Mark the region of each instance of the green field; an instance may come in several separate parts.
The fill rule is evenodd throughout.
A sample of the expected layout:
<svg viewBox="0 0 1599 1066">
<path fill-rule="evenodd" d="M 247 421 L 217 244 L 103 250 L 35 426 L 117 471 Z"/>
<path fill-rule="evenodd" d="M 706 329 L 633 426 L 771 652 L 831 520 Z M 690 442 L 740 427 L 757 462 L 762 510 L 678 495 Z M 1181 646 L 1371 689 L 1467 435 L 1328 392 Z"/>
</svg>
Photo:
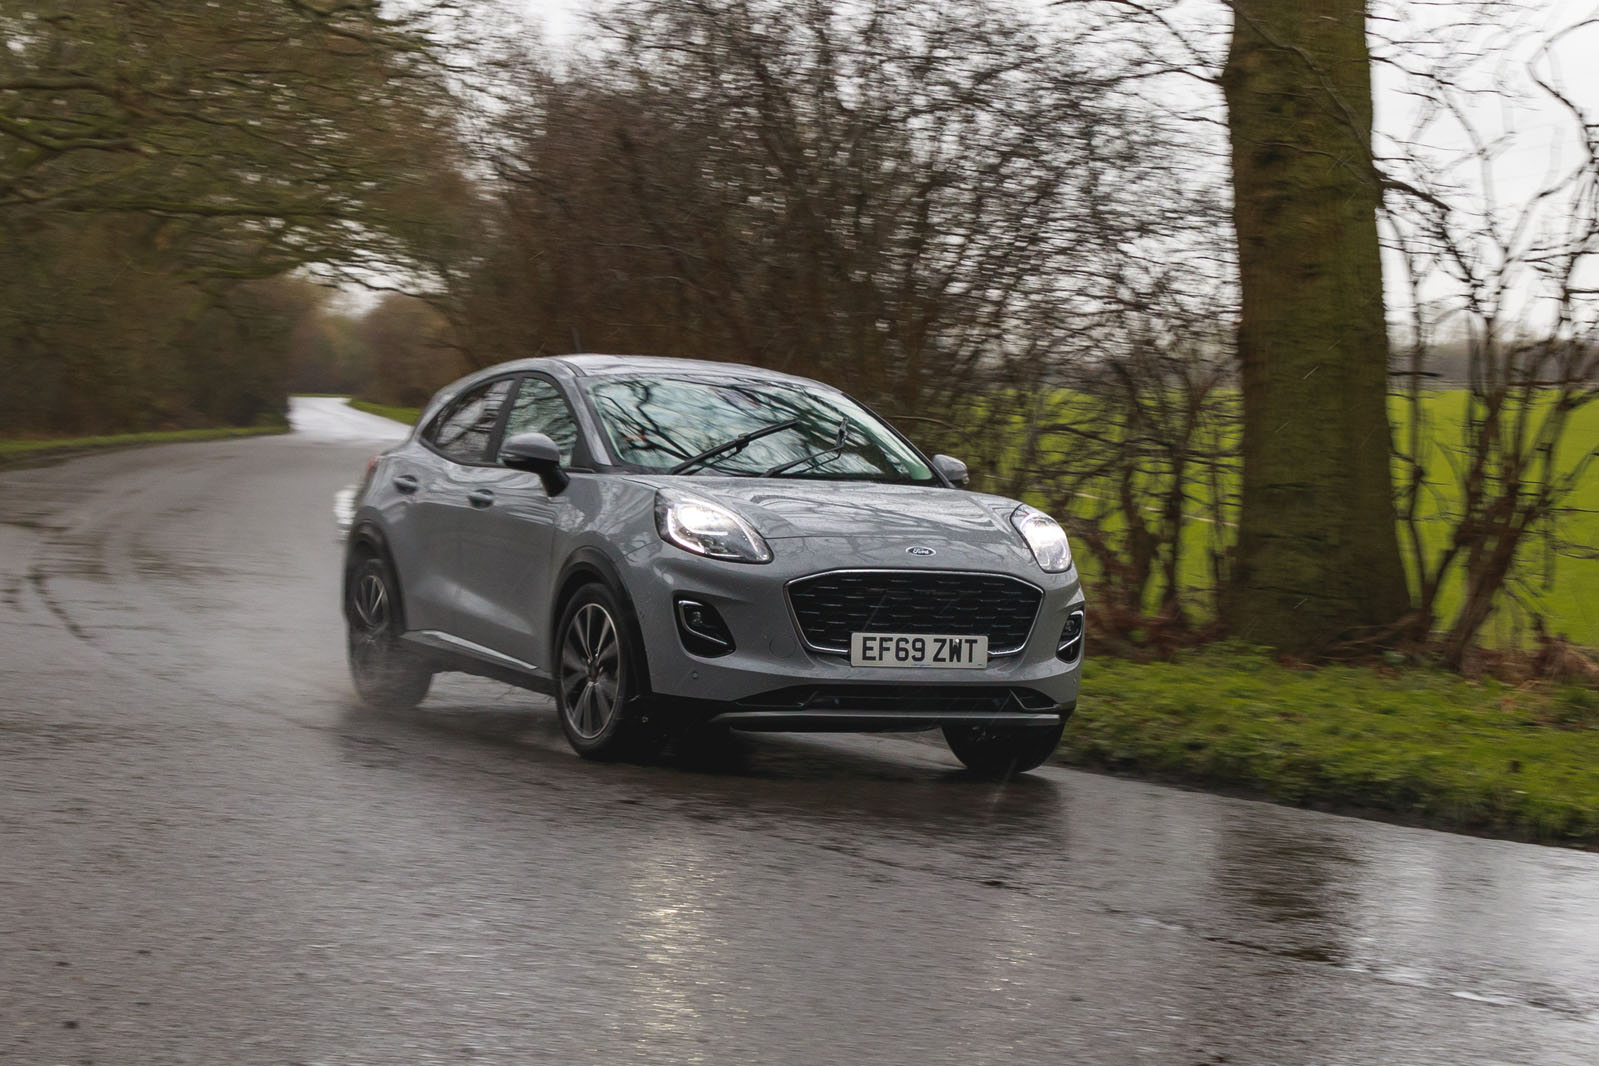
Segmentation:
<svg viewBox="0 0 1599 1066">
<path fill-rule="evenodd" d="M 1544 540 L 1529 540 L 1522 550 L 1522 580 L 1513 589 L 1524 606 L 1541 613 L 1551 634 L 1562 634 L 1584 647 L 1599 648 L 1599 467 L 1595 465 L 1566 504 L 1569 511 L 1559 522 L 1558 537 L 1574 545 L 1563 552 Z M 1466 394 L 1456 389 L 1428 393 L 1424 401 L 1433 424 L 1433 445 L 1427 457 L 1428 476 L 1443 500 L 1453 495 L 1454 486 L 1446 480 L 1459 453 Z M 1204 521 L 1190 521 L 1184 526 L 1181 574 L 1185 587 L 1198 593 L 1214 585 L 1208 559 L 1216 527 Z M 1561 468 L 1570 470 L 1580 457 L 1599 447 L 1599 402 L 1575 412 L 1562 443 Z M 1499 610 L 1480 636 L 1485 645 L 1504 648 L 1525 646 L 1532 637 L 1527 612 L 1516 608 Z M 1443 543 L 1451 531 L 1436 505 L 1422 511 L 1423 540 L 1431 550 Z M 1461 599 L 1457 580 L 1446 583 L 1439 596 L 1439 625 L 1446 624 Z M 1098 564 L 1085 550 L 1076 554 L 1091 596 Z M 1403 434 L 1410 421 L 1409 405 L 1395 397 L 1391 409 L 1397 432 Z M 1197 484 L 1191 491 L 1193 516 L 1209 514 L 1207 488 Z M 1414 555 L 1402 533 L 1401 543 L 1414 574 Z M 1190 606 L 1201 607 L 1210 601 L 1201 593 L 1190 598 Z M 1224 494 L 1236 491 L 1236 479 L 1228 478 L 1221 487 Z M 1588 546 L 1588 558 L 1579 558 L 1582 544 Z"/>
<path fill-rule="evenodd" d="M 1556 536 L 1571 545 L 1563 552 L 1543 540 L 1528 541 L 1521 554 L 1523 576 L 1515 591 L 1529 608 L 1542 614 L 1551 633 L 1560 634 L 1585 647 L 1599 648 L 1599 467 L 1591 467 L 1570 498 L 1556 528 Z M 1466 393 L 1456 390 L 1429 394 L 1429 412 L 1436 426 L 1434 452 L 1429 458 L 1427 470 L 1448 473 L 1450 459 L 1459 454 Z M 1570 471 L 1581 457 L 1599 450 L 1599 403 L 1575 411 L 1566 431 L 1557 468 Z M 1483 633 L 1483 642 L 1496 647 L 1522 646 L 1531 636 L 1524 611 L 1500 609 Z M 1441 617 L 1447 618 L 1460 601 L 1459 585 L 1446 585 L 1440 595 Z M 1444 542 L 1448 527 L 1434 518 L 1425 526 L 1433 548 Z M 1395 424 L 1403 429 L 1408 411 L 1395 404 Z M 1577 558 L 1585 549 L 1590 558 Z"/>
</svg>

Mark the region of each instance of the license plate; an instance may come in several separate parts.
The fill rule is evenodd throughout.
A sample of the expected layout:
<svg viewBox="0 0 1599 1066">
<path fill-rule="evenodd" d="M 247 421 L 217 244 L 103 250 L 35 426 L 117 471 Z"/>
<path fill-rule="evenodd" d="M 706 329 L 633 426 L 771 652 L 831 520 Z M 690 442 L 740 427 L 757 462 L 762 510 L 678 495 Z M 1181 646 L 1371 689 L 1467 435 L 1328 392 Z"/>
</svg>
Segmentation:
<svg viewBox="0 0 1599 1066">
<path fill-rule="evenodd" d="M 979 669 L 986 667 L 988 652 L 988 637 L 984 635 L 943 635 L 868 633 L 851 634 L 851 665 L 859 667 L 903 667 Z"/>
</svg>

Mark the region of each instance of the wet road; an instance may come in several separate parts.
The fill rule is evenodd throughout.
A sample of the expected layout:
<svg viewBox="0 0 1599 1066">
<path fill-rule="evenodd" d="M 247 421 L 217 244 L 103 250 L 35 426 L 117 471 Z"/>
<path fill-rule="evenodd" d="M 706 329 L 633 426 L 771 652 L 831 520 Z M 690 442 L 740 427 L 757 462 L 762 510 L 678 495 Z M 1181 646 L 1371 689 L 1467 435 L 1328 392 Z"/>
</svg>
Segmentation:
<svg viewBox="0 0 1599 1066">
<path fill-rule="evenodd" d="M 1049 768 L 1001 787 L 966 780 L 942 746 L 904 738 L 755 738 L 719 765 L 591 766 L 568 752 L 546 700 L 482 681 L 442 679 L 419 711 L 390 717 L 358 709 L 345 681 L 329 501 L 373 450 L 339 438 L 368 431 L 323 406 L 298 412 L 311 431 L 290 437 L 136 450 L 0 475 L 0 1063 L 773 1063 L 1584 1064 L 1599 1062 L 1599 856 L 1380 825 Z"/>
</svg>

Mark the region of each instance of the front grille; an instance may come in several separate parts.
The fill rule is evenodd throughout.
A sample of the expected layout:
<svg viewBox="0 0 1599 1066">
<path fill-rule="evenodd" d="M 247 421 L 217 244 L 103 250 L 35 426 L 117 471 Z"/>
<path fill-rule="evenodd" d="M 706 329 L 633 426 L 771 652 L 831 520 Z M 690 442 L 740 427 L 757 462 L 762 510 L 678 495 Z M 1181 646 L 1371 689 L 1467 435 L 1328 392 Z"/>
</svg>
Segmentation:
<svg viewBox="0 0 1599 1066">
<path fill-rule="evenodd" d="M 838 571 L 795 580 L 787 588 L 792 609 L 807 644 L 816 650 L 848 655 L 852 632 L 988 635 L 990 655 L 1006 655 L 1020 650 L 1028 638 L 1043 595 L 1040 589 L 1022 580 L 1001 575 L 959 572 L 888 570 L 880 571 Z"/>
</svg>

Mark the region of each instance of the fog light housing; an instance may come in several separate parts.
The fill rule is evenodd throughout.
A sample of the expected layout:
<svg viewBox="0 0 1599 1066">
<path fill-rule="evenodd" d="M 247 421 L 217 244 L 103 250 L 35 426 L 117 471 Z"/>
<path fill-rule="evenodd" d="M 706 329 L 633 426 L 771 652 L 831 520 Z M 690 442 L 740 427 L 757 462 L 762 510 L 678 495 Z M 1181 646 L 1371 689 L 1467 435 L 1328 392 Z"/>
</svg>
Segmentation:
<svg viewBox="0 0 1599 1066">
<path fill-rule="evenodd" d="M 1069 614 L 1062 631 L 1057 648 L 1057 657 L 1069 663 L 1076 660 L 1082 656 L 1085 624 L 1085 615 L 1083 609 L 1075 609 Z"/>
<path fill-rule="evenodd" d="M 683 597 L 676 600 L 674 612 L 681 641 L 690 653 L 704 657 L 716 657 L 730 653 L 736 648 L 732 636 L 725 622 L 715 607 L 695 599 Z"/>
</svg>

